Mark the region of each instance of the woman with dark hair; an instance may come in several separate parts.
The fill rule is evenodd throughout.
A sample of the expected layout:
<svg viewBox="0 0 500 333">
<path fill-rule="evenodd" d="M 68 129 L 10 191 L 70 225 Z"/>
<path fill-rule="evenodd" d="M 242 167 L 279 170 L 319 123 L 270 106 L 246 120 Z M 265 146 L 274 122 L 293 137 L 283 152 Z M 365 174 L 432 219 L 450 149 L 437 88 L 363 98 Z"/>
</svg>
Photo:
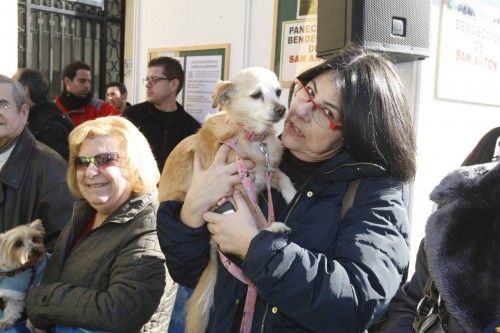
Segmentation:
<svg viewBox="0 0 500 333">
<path fill-rule="evenodd" d="M 387 320 L 380 332 L 483 332 L 493 321 L 500 321 L 500 286 L 499 282 L 500 258 L 497 241 L 500 237 L 500 165 L 491 162 L 495 159 L 494 153 L 500 137 L 500 126 L 486 133 L 464 161 L 462 167 L 449 173 L 431 193 L 430 199 L 437 204 L 437 210 L 428 218 L 424 239 L 421 241 L 415 264 L 415 272 L 410 281 L 402 286 L 390 304 Z M 494 332 L 494 327 L 486 332 Z"/>
<path fill-rule="evenodd" d="M 221 250 L 248 276 L 258 293 L 251 328 L 251 332 L 362 332 L 378 320 L 403 280 L 409 262 L 408 235 L 408 218 L 405 199 L 405 183 L 413 179 L 415 172 L 415 138 L 402 84 L 393 65 L 379 54 L 352 47 L 335 54 L 330 60 L 301 74 L 291 89 L 288 113 L 281 138 L 285 151 L 280 169 L 289 176 L 298 192 L 288 206 L 277 192 L 273 196 L 276 218 L 290 227 L 290 233 L 274 233 L 257 229 L 255 215 L 237 190 L 232 193 L 237 206 L 234 214 L 220 214 L 209 212 L 232 185 L 228 176 L 237 172 L 235 163 L 224 165 L 229 148 L 223 145 L 211 166 L 204 170 L 195 170 L 192 183 L 184 202 L 162 202 L 158 214 L 159 237 L 171 276 L 182 285 L 194 287 L 208 262 L 210 233 Z M 232 276 L 219 261 L 213 304 L 206 332 L 234 332 L 248 319 L 243 314 L 247 286 Z M 262 199 L 261 206 L 267 212 L 266 203 Z"/>
<path fill-rule="evenodd" d="M 473 150 L 469 154 L 465 160 L 463 161 L 462 166 L 470 166 L 472 165 L 486 163 L 498 158 L 500 157 L 494 153 L 498 151 L 500 144 L 499 137 L 500 139 L 500 127 L 496 127 L 487 132 L 479 141 Z"/>
</svg>

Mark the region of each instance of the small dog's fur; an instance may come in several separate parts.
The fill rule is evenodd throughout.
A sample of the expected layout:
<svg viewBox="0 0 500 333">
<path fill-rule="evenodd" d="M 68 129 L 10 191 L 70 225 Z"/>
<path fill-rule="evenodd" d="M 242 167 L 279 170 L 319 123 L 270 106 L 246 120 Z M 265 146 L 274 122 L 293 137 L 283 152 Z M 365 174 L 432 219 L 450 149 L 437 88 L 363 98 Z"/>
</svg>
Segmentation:
<svg viewBox="0 0 500 333">
<path fill-rule="evenodd" d="M 21 268 L 27 267 L 26 274 L 32 274 L 30 266 L 36 266 L 40 259 L 45 256 L 46 252 L 44 242 L 45 232 L 41 220 L 36 220 L 28 225 L 21 225 L 0 234 L 0 272 L 11 272 Z M 15 290 L 11 289 L 12 280 L 8 281 L 4 279 L 19 279 L 21 272 L 11 277 L 5 276 L 0 276 L 0 297 L 3 301 L 4 305 L 3 318 L 0 319 L 0 330 L 5 330 L 13 326 L 17 320 L 21 317 L 24 307 L 24 303 L 25 295 L 29 287 L 29 278 L 25 281 L 21 281 L 21 290 Z M 5 286 L 9 281 L 9 287 Z"/>
<path fill-rule="evenodd" d="M 219 81 L 214 91 L 212 107 L 221 106 L 221 112 L 208 118 L 200 130 L 195 134 L 181 141 L 168 157 L 160 179 L 159 190 L 159 201 L 173 200 L 183 201 L 190 186 L 193 169 L 193 158 L 195 150 L 203 170 L 209 167 L 222 143 L 231 138 L 237 138 L 237 151 L 243 159 L 251 159 L 255 164 L 254 190 L 257 194 L 266 187 L 266 168 L 265 157 L 260 149 L 261 141 L 266 143 L 273 172 L 271 182 L 273 187 L 279 189 L 287 202 L 291 201 L 296 192 L 289 178 L 277 169 L 283 150 L 280 140 L 276 137 L 273 125 L 284 117 L 286 109 L 279 101 L 281 89 L 275 73 L 260 67 L 251 67 L 238 72 L 232 81 Z M 217 247 L 212 241 L 210 260 L 199 281 L 187 306 L 186 332 L 204 332 L 207 326 L 210 309 L 213 303 L 214 289 L 217 276 Z M 289 231 L 283 223 L 275 222 L 267 230 L 276 231 Z M 227 163 L 235 161 L 235 152 L 231 150 Z M 257 141 L 248 141 L 249 132 L 258 137 Z M 239 184 L 240 192 L 245 193 Z M 249 204 L 249 199 L 245 196 Z"/>
</svg>

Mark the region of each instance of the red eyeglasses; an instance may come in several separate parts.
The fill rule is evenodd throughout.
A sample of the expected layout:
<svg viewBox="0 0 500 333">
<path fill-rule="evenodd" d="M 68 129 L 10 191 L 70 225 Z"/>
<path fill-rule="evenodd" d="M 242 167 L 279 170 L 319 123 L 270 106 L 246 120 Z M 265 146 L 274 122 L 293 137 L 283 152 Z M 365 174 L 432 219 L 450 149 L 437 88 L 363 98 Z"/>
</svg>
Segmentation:
<svg viewBox="0 0 500 333">
<path fill-rule="evenodd" d="M 323 128 L 337 129 L 343 126 L 339 124 L 334 120 L 334 113 L 331 111 L 321 106 L 315 101 L 314 97 L 314 93 L 311 88 L 303 85 L 299 80 L 295 80 L 294 96 L 298 102 L 306 104 L 307 103 L 311 103 L 313 107 L 312 109 L 313 111 L 312 115 L 316 122 Z"/>
</svg>

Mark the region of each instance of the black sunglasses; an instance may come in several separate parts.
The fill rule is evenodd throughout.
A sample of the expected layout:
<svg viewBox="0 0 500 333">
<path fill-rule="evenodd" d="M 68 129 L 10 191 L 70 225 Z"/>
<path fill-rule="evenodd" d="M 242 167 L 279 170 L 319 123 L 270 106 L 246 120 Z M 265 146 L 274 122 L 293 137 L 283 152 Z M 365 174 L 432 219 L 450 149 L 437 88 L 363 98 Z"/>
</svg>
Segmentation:
<svg viewBox="0 0 500 333">
<path fill-rule="evenodd" d="M 118 153 L 114 152 L 110 152 L 108 153 L 102 153 L 92 156 L 78 156 L 74 158 L 75 167 L 81 169 L 87 168 L 91 163 L 95 165 L 98 168 L 107 166 L 111 163 L 117 161 L 120 157 Z"/>
</svg>

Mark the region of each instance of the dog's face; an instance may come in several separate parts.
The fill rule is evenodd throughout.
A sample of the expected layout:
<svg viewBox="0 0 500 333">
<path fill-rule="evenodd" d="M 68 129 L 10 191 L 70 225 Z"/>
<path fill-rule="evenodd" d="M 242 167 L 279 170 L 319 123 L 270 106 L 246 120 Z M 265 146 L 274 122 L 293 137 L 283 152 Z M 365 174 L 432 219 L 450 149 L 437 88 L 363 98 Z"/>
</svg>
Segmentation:
<svg viewBox="0 0 500 333">
<path fill-rule="evenodd" d="M 40 257 L 44 255 L 46 251 L 43 241 L 45 236 L 45 232 L 41 220 L 37 220 L 27 225 L 21 225 L 10 230 L 4 233 L 0 234 L 0 267 L 5 270 L 13 270 L 21 267 L 27 264 L 35 265 Z"/>
<path fill-rule="evenodd" d="M 274 72 L 260 67 L 252 67 L 239 71 L 231 81 L 220 81 L 217 85 L 214 92 L 212 105 L 213 109 L 219 105 L 233 121 L 242 124 L 248 129 L 256 133 L 264 133 L 275 123 L 282 119 L 287 108 L 280 102 L 281 88 Z"/>
</svg>

